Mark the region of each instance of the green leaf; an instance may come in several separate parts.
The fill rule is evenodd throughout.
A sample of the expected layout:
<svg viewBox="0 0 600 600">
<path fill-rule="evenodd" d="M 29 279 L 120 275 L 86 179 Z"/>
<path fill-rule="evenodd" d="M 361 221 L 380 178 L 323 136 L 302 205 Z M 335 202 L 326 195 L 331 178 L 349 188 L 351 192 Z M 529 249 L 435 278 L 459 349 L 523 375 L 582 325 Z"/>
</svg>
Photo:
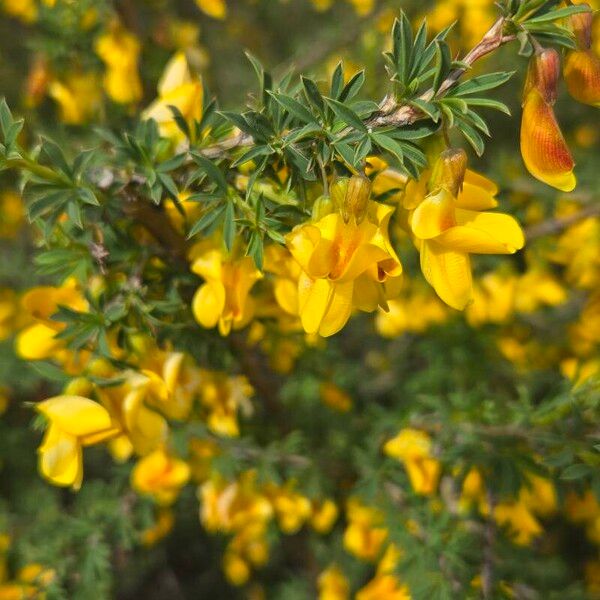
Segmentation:
<svg viewBox="0 0 600 600">
<path fill-rule="evenodd" d="M 367 129 L 360 117 L 351 109 L 347 106 L 331 98 L 325 98 L 326 101 L 338 118 L 346 124 L 362 132 L 366 133 Z"/>
<path fill-rule="evenodd" d="M 253 231 L 250 238 L 246 254 L 251 257 L 252 257 L 256 266 L 261 271 L 263 267 L 263 240 L 261 235 L 259 231 Z"/>
<path fill-rule="evenodd" d="M 51 164 L 64 174 L 70 178 L 73 176 L 73 172 L 66 159 L 60 147 L 54 142 L 45 137 L 42 144 L 41 152 L 47 157 Z"/>
<path fill-rule="evenodd" d="M 560 475 L 560 479 L 570 481 L 584 478 L 592 472 L 592 468 L 588 465 L 583 463 L 579 463 L 577 464 L 573 464 L 564 469 Z"/>
<path fill-rule="evenodd" d="M 211 161 L 197 152 L 192 152 L 192 157 L 195 163 L 207 174 L 208 178 L 216 184 L 220 192 L 226 196 L 228 187 L 226 180 L 221 170 Z"/>
<path fill-rule="evenodd" d="M 221 204 L 217 206 L 208 206 L 204 215 L 197 221 L 194 224 L 190 229 L 187 235 L 188 240 L 198 233 L 209 228 L 212 225 L 222 218 L 225 208 L 225 204 Z"/>
<path fill-rule="evenodd" d="M 344 81 L 343 68 L 342 62 L 339 62 L 336 67 L 333 73 L 332 78 L 330 92 L 331 97 L 337 99 L 343 88 Z"/>
<path fill-rule="evenodd" d="M 486 74 L 474 77 L 458 84 L 454 86 L 448 96 L 462 96 L 492 89 L 500 86 L 509 80 L 515 72 L 493 72 L 495 73 Z"/>
<path fill-rule="evenodd" d="M 522 24 L 526 25 L 544 23 L 552 21 L 557 21 L 578 13 L 590 12 L 589 6 L 585 5 L 574 5 L 554 10 L 552 10 L 542 15 L 528 19 Z"/>
<path fill-rule="evenodd" d="M 274 150 L 270 146 L 266 145 L 258 145 L 251 148 L 245 152 L 232 163 L 231 166 L 233 168 L 250 161 L 261 156 L 268 156 L 274 153 Z"/>
<path fill-rule="evenodd" d="M 324 113 L 325 106 L 323 98 L 315 82 L 307 78 L 302 76 L 301 80 L 305 94 L 307 99 L 312 105 L 315 108 L 323 115 Z"/>
<path fill-rule="evenodd" d="M 452 61 L 448 44 L 444 41 L 436 41 L 435 52 L 435 68 L 436 66 L 432 87 L 435 93 L 437 93 L 441 85 L 448 75 L 451 69 Z"/>
<path fill-rule="evenodd" d="M 300 102 L 289 96 L 284 94 L 268 91 L 269 95 L 273 98 L 289 113 L 305 124 L 312 123 L 316 123 L 317 121 L 316 117 L 304 106 Z"/>
<path fill-rule="evenodd" d="M 233 202 L 229 201 L 226 205 L 224 217 L 223 230 L 223 240 L 229 252 L 232 248 L 236 233 L 235 216 L 235 208 Z"/>
<path fill-rule="evenodd" d="M 404 160 L 404 156 L 403 145 L 392 138 L 384 134 L 376 132 L 372 132 L 371 138 L 375 144 L 385 151 L 390 153 L 397 158 L 400 163 L 402 164 Z"/>
<path fill-rule="evenodd" d="M 494 109 L 504 113 L 510 116 L 511 114 L 510 109 L 503 103 L 499 101 L 493 99 L 483 98 L 467 98 L 466 101 L 469 107 L 472 106 Z"/>
<path fill-rule="evenodd" d="M 481 156 L 483 153 L 485 145 L 483 140 L 478 132 L 472 127 L 463 121 L 460 123 L 459 128 L 464 137 L 465 137 L 474 150 L 478 156 Z"/>
<path fill-rule="evenodd" d="M 339 99 L 340 102 L 346 102 L 352 99 L 357 95 L 364 84 L 365 78 L 365 73 L 363 69 L 353 76 L 345 86 L 340 94 Z"/>
</svg>

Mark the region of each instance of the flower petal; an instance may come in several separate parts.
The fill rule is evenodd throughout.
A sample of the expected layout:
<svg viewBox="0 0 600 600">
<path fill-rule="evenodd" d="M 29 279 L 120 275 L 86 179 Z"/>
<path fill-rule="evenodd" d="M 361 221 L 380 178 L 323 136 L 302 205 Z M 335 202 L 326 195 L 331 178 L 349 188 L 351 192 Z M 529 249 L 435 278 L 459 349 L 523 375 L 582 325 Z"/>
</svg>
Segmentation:
<svg viewBox="0 0 600 600">
<path fill-rule="evenodd" d="M 39 472 L 54 485 L 79 488 L 81 484 L 83 471 L 82 460 L 82 450 L 75 437 L 64 432 L 56 425 L 51 425 L 46 432 L 42 444 L 38 450 L 39 456 Z"/>
<path fill-rule="evenodd" d="M 576 180 L 573 171 L 574 163 L 551 106 L 545 102 L 540 93 L 535 89 L 531 89 L 526 96 L 523 109 L 520 138 L 521 152 L 525 165 L 530 173 L 539 180 L 553 187 L 566 192 L 572 191 L 576 185 Z"/>
<path fill-rule="evenodd" d="M 413 234 L 420 239 L 430 239 L 439 235 L 447 229 L 455 225 L 454 214 L 454 200 L 451 194 L 446 189 L 442 189 L 437 192 L 429 195 L 417 206 L 413 212 L 410 220 L 410 224 Z"/>
<path fill-rule="evenodd" d="M 194 296 L 192 303 L 192 309 L 194 316 L 199 324 L 206 328 L 213 328 L 217 324 L 222 313 L 225 307 L 226 295 L 224 286 L 219 282 L 211 282 L 203 285 L 198 289 Z"/>
<path fill-rule="evenodd" d="M 433 241 L 423 241 L 420 249 L 421 269 L 426 279 L 435 290 L 438 295 L 445 303 L 454 308 L 460 310 L 464 309 L 472 297 L 472 278 L 470 261 L 467 253 L 447 249 Z"/>
<path fill-rule="evenodd" d="M 340 331 L 346 324 L 352 312 L 352 304 L 354 281 L 350 281 L 343 283 L 338 283 L 333 285 L 332 296 L 327 310 L 321 322 L 319 329 L 319 334 L 324 337 L 330 336 Z"/>
<path fill-rule="evenodd" d="M 310 334 L 317 332 L 330 303 L 333 290 L 333 284 L 327 280 L 323 279 L 318 279 L 314 280 L 304 273 L 302 273 L 298 282 L 298 295 L 299 309 L 302 325 L 305 331 Z"/>
<path fill-rule="evenodd" d="M 35 408 L 39 412 L 62 431 L 77 438 L 87 436 L 112 429 L 111 419 L 107 410 L 100 404 L 90 399 L 79 396 L 70 396 L 64 395 L 51 398 L 37 404 Z"/>
</svg>

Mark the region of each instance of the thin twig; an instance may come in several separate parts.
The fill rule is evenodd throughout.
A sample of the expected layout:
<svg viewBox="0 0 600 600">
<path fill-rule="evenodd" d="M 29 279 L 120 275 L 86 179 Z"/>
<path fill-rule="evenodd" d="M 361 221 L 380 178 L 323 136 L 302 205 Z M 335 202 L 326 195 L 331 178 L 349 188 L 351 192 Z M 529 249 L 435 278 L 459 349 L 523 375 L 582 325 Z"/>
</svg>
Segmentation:
<svg viewBox="0 0 600 600">
<path fill-rule="evenodd" d="M 559 233 L 579 222 L 588 218 L 600 215 L 600 202 L 586 207 L 573 214 L 558 218 L 553 218 L 531 226 L 524 231 L 528 242 L 538 238 Z"/>
</svg>

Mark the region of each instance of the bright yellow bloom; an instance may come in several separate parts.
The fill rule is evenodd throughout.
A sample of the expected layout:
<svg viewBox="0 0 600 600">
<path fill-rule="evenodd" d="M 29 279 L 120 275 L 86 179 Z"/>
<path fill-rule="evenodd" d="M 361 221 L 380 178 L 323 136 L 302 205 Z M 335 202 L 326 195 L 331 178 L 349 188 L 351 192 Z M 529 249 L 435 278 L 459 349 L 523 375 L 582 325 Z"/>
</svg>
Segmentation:
<svg viewBox="0 0 600 600">
<path fill-rule="evenodd" d="M 525 504 L 529 510 L 542 517 L 549 517 L 556 513 L 558 505 L 556 491 L 554 485 L 550 480 L 531 473 L 526 474 L 527 483 L 521 489 L 519 493 L 519 500 Z"/>
<path fill-rule="evenodd" d="M 344 546 L 348 552 L 363 560 L 374 561 L 378 556 L 382 546 L 388 535 L 387 529 L 383 525 L 383 516 L 377 509 L 366 506 L 356 498 L 350 498 L 347 503 L 346 512 L 348 523 L 343 537 Z"/>
<path fill-rule="evenodd" d="M 70 487 L 76 490 L 80 488 L 83 475 L 82 447 L 98 443 L 115 436 L 119 431 L 112 421 L 109 413 L 103 406 L 87 398 L 76 396 L 57 396 L 44 401 L 36 405 L 36 409 L 50 422 L 38 451 L 39 455 L 39 469 L 42 475 L 55 485 Z"/>
<path fill-rule="evenodd" d="M 201 242 L 192 253 L 192 271 L 205 279 L 205 283 L 196 292 L 192 304 L 192 309 L 197 322 L 204 327 L 212 328 L 218 325 L 220 335 L 227 336 L 232 329 L 240 329 L 247 325 L 252 318 L 254 306 L 249 294 L 252 287 L 262 276 L 251 257 L 234 258 L 226 255 L 217 244 L 208 240 L 207 243 Z"/>
<path fill-rule="evenodd" d="M 184 134 L 179 130 L 169 106 L 173 106 L 178 109 L 190 126 L 202 117 L 203 103 L 203 88 L 201 79 L 192 75 L 184 52 L 178 52 L 168 63 L 158 84 L 159 97 L 143 112 L 142 117 L 146 119 L 154 119 L 159 127 L 160 134 L 175 141 L 182 141 Z"/>
<path fill-rule="evenodd" d="M 322 501 L 313 501 L 312 506 L 312 514 L 310 518 L 310 524 L 315 531 L 321 534 L 326 534 L 330 532 L 338 516 L 339 511 L 334 501 L 326 498 Z"/>
<path fill-rule="evenodd" d="M 431 440 L 425 432 L 413 429 L 407 428 L 400 431 L 398 435 L 386 442 L 383 449 L 385 454 L 402 461 L 407 472 L 413 489 L 417 494 L 430 495 L 436 491 L 442 465 L 431 455 Z"/>
<path fill-rule="evenodd" d="M 375 577 L 365 586 L 358 591 L 356 595 L 356 600 L 377 600 L 381 599 L 392 600 L 410 600 L 411 597 L 407 586 L 401 583 L 395 573 L 400 558 L 402 553 L 394 544 L 390 544 L 387 548 L 378 565 Z"/>
<path fill-rule="evenodd" d="M 269 485 L 265 487 L 265 491 L 269 498 L 273 507 L 279 526 L 283 533 L 288 534 L 295 534 L 311 516 L 312 510 L 310 500 L 293 490 L 293 483 L 282 486 Z"/>
<path fill-rule="evenodd" d="M 175 501 L 182 487 L 186 485 L 190 477 L 190 469 L 187 463 L 167 453 L 164 448 L 158 448 L 138 461 L 131 473 L 131 485 L 137 492 L 151 496 L 160 506 L 168 506 Z"/>
<path fill-rule="evenodd" d="M 20 332 L 16 340 L 16 350 L 18 355 L 27 360 L 40 360 L 57 357 L 57 352 L 64 348 L 64 342 L 56 338 L 56 334 L 64 329 L 65 324 L 50 319 L 58 310 L 61 305 L 76 311 L 83 312 L 89 308 L 74 279 L 69 279 L 60 287 L 43 286 L 31 289 L 21 298 L 21 306 L 24 312 L 34 318 L 34 323 Z"/>
<path fill-rule="evenodd" d="M 556 98 L 560 59 L 557 51 L 553 49 L 545 49 L 531 59 L 524 92 L 520 140 L 522 158 L 529 172 L 539 180 L 562 191 L 572 191 L 576 185 L 576 179 L 573 172 L 574 162 L 554 114 L 553 105 Z"/>
<path fill-rule="evenodd" d="M 200 10 L 209 16 L 213 17 L 213 18 L 222 20 L 226 18 L 227 14 L 227 7 L 226 0 L 196 0 L 196 3 Z"/>
<path fill-rule="evenodd" d="M 38 16 L 38 9 L 35 0 L 2 0 L 2 8 L 7 14 L 20 20 L 26 23 L 31 23 L 36 21 Z"/>
<path fill-rule="evenodd" d="M 95 47 L 96 51 L 107 67 L 104 79 L 104 85 L 107 93 L 111 99 L 118 103 L 127 104 L 135 103 L 141 99 L 143 91 L 141 81 L 138 72 L 138 65 L 141 46 L 137 38 L 131 33 L 118 25 L 112 27 L 109 31 L 100 36 L 96 41 Z"/>
<path fill-rule="evenodd" d="M 133 451 L 142 456 L 151 452 L 160 446 L 166 439 L 168 432 L 168 424 L 163 416 L 148 406 L 147 400 L 151 391 L 151 381 L 148 377 L 132 372 L 126 372 L 122 374 L 125 380 L 121 385 L 102 387 L 97 387 L 97 393 L 100 400 L 110 413 L 114 421 L 120 424 L 123 434 L 118 440 L 118 446 L 111 447 L 111 451 L 116 451 L 118 459 L 126 459 Z"/>
<path fill-rule="evenodd" d="M 501 502 L 494 507 L 493 516 L 496 522 L 500 525 L 507 528 L 509 534 L 514 542 L 519 545 L 529 545 L 533 539 L 539 536 L 543 531 L 541 526 L 528 507 L 521 501 Z"/>
<path fill-rule="evenodd" d="M 302 273 L 298 282 L 298 302 L 302 325 L 306 332 L 326 337 L 337 333 L 348 321 L 353 308 L 369 312 L 380 306 L 385 307 L 387 299 L 395 294 L 402 267 L 388 237 L 388 224 L 394 208 L 368 200 L 369 191 L 360 187 L 366 185 L 363 178 L 355 177 L 346 182 L 341 192 L 342 200 L 337 204 L 338 210 L 321 218 L 316 222 L 299 225 L 287 237 L 286 241 L 291 253 L 302 268 Z"/>
<path fill-rule="evenodd" d="M 318 595 L 318 600 L 348 600 L 350 597 L 350 584 L 347 578 L 338 566 L 333 564 L 320 573 L 317 581 Z"/>
<path fill-rule="evenodd" d="M 361 16 L 366 16 L 371 13 L 375 5 L 375 0 L 347 0 L 352 4 L 357 15 Z"/>
<path fill-rule="evenodd" d="M 411 209 L 409 216 L 409 226 L 420 250 L 421 270 L 440 298 L 451 307 L 461 310 L 472 300 L 472 282 L 470 254 L 511 254 L 524 246 L 524 235 L 517 221 L 507 214 L 487 212 L 488 208 L 495 206 L 494 185 L 480 176 L 470 176 L 475 182 L 467 188 L 464 196 L 458 193 L 465 180 L 466 155 L 463 150 L 450 149 L 441 154 L 429 184 L 431 192 L 419 203 L 419 195 L 408 185 L 405 197 L 405 207 Z M 481 188 L 481 195 L 475 196 L 473 188 Z"/>
<path fill-rule="evenodd" d="M 58 104 L 60 120 L 71 125 L 80 125 L 85 123 L 98 111 L 101 100 L 101 94 L 100 83 L 94 73 L 72 73 L 62 80 L 55 80 L 50 83 L 48 89 L 49 95 Z"/>
</svg>

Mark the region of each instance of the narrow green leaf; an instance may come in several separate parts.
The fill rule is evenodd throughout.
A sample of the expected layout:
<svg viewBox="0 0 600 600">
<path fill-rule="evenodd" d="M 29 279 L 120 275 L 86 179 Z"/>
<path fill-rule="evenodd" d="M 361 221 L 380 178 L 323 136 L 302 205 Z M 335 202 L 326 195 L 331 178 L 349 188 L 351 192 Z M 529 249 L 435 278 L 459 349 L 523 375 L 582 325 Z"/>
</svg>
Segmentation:
<svg viewBox="0 0 600 600">
<path fill-rule="evenodd" d="M 325 98 L 326 101 L 338 118 L 346 124 L 358 130 L 366 133 L 367 129 L 360 117 L 351 109 L 347 106 L 331 98 Z"/>
</svg>

